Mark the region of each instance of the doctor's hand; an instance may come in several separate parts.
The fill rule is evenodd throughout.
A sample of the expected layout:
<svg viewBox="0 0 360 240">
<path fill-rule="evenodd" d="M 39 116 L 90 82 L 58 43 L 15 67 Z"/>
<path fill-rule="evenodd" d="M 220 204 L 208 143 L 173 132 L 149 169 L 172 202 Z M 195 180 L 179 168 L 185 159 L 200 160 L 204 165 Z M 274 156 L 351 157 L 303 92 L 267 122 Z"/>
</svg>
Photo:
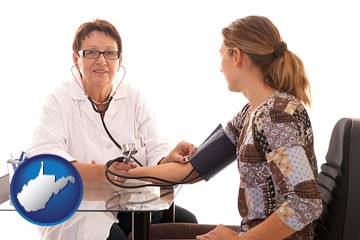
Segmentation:
<svg viewBox="0 0 360 240">
<path fill-rule="evenodd" d="M 195 151 L 196 149 L 196 147 L 192 144 L 188 142 L 184 141 L 182 141 L 177 144 L 177 145 L 167 156 L 160 161 L 160 164 L 174 162 L 178 162 L 180 163 L 186 161 L 186 159 L 191 157 Z"/>
<path fill-rule="evenodd" d="M 117 162 L 113 162 L 109 168 L 110 171 L 118 175 L 128 176 L 129 175 L 127 171 L 129 170 L 137 167 L 137 165 L 133 163 Z M 119 183 L 120 184 L 124 183 L 127 179 L 125 178 L 119 177 L 115 175 L 108 173 L 109 177 L 114 181 Z"/>
</svg>

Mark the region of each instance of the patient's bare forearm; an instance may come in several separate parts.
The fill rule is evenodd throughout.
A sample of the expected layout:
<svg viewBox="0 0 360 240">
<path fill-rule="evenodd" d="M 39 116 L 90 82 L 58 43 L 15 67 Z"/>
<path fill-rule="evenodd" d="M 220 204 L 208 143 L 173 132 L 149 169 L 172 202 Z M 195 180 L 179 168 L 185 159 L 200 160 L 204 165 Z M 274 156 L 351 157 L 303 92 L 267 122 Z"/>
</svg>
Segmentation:
<svg viewBox="0 0 360 240">
<path fill-rule="evenodd" d="M 284 239 L 294 233 L 295 231 L 287 226 L 277 215 L 275 212 L 271 215 L 264 221 L 244 234 L 241 239 L 250 239 L 269 240 L 273 240 Z"/>
<path fill-rule="evenodd" d="M 94 182 L 108 182 L 106 178 L 105 177 L 105 169 L 104 165 L 93 164 L 81 163 L 76 161 L 72 162 L 72 163 L 76 169 L 77 169 L 82 179 L 83 183 Z"/>
<path fill-rule="evenodd" d="M 192 179 L 196 179 L 190 183 L 193 183 L 202 180 L 201 178 L 195 178 L 199 175 L 194 170 L 188 178 L 189 173 L 193 170 L 192 165 L 189 163 L 181 164 L 183 163 L 166 163 L 168 164 L 163 164 L 155 166 L 139 167 L 132 169 L 128 171 L 129 175 L 133 177 L 146 176 L 154 177 L 163 179 L 174 182 L 178 182 L 183 181 L 186 176 L 187 180 Z M 153 183 L 161 183 L 163 182 L 152 178 L 145 178 L 140 180 L 155 182 Z"/>
</svg>

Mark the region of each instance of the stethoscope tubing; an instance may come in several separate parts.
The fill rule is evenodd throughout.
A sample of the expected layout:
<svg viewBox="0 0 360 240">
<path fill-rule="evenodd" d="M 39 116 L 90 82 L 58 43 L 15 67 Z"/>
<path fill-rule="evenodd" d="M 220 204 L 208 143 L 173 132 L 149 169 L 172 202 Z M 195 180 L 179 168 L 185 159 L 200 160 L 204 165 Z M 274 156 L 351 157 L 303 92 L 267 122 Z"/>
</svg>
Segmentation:
<svg viewBox="0 0 360 240">
<path fill-rule="evenodd" d="M 125 157 L 120 157 L 106 162 L 105 167 L 105 175 L 109 182 L 116 186 L 123 188 L 136 188 L 157 186 L 160 187 L 173 186 L 181 184 L 185 184 L 194 181 L 200 177 L 199 175 L 191 179 L 188 179 L 194 171 L 193 168 L 186 177 L 181 181 L 171 181 L 164 179 L 156 177 L 150 176 L 142 176 L 132 177 L 116 173 L 110 170 L 111 165 L 115 162 L 124 162 Z M 115 140 L 109 131 L 104 121 L 104 114 L 108 109 L 111 102 L 114 96 L 121 85 L 123 81 L 126 74 L 126 69 L 124 66 L 120 65 L 124 72 L 121 79 L 114 92 L 110 96 L 106 103 L 106 107 L 102 110 L 97 109 L 94 101 L 86 92 L 75 75 L 73 69 L 76 65 L 76 64 L 71 67 L 71 72 L 75 81 L 84 94 L 91 104 L 95 112 L 99 113 L 103 126 L 105 130 L 109 137 L 116 146 L 122 151 L 120 144 Z M 164 183 L 157 183 L 141 184 L 133 186 L 126 185 L 120 184 L 109 177 L 109 174 L 120 178 L 127 179 L 151 179 Z M 130 158 L 134 161 L 141 167 L 143 166 L 137 159 L 132 156 Z M 80 75 L 81 77 L 81 72 L 77 69 Z"/>
</svg>

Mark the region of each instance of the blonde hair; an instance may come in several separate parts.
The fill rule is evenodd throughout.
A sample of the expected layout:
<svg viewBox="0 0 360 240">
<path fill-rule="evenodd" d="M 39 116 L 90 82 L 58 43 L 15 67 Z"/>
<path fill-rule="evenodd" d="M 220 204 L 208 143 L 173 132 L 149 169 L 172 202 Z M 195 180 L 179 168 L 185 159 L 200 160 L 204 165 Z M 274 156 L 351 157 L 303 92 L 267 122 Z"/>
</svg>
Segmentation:
<svg viewBox="0 0 360 240">
<path fill-rule="evenodd" d="M 255 65 L 259 67 L 264 77 L 265 83 L 274 88 L 291 94 L 303 101 L 307 105 L 311 105 L 310 94 L 310 85 L 306 75 L 303 63 L 299 57 L 287 49 L 286 43 L 282 41 L 281 37 L 277 28 L 270 20 L 265 17 L 259 16 L 250 16 L 233 21 L 228 27 L 223 28 L 222 33 L 224 41 L 224 45 L 229 48 L 237 47 L 243 52 L 247 54 Z"/>
</svg>

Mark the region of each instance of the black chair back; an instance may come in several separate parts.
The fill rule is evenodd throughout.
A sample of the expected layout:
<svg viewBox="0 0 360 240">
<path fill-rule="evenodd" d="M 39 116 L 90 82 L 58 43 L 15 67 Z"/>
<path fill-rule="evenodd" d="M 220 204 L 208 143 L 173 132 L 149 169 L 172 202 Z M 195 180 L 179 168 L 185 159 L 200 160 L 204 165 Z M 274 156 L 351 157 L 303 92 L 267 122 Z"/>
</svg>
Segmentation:
<svg viewBox="0 0 360 240">
<path fill-rule="evenodd" d="M 318 240 L 349 240 L 360 239 L 360 119 L 346 118 L 342 118 L 335 125 L 332 133 L 326 158 L 326 163 L 322 164 L 318 179 L 318 183 L 320 190 L 323 203 L 323 212 L 317 222 L 317 227 L 316 232 Z"/>
</svg>

